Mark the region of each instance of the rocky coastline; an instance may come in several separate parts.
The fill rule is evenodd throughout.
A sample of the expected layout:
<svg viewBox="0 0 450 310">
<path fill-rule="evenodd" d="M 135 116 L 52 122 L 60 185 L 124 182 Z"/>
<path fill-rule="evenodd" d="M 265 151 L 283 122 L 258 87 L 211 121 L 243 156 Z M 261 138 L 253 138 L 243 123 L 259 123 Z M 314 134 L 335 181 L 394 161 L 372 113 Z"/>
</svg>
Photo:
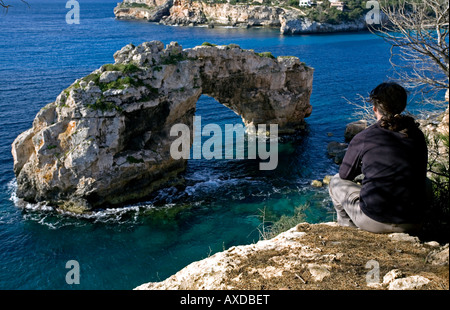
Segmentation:
<svg viewBox="0 0 450 310">
<path fill-rule="evenodd" d="M 204 1 L 180 0 L 124 0 L 115 7 L 114 12 L 117 19 L 131 20 L 145 20 L 151 22 L 157 22 L 165 25 L 184 26 L 206 26 L 210 27 L 221 26 L 229 26 L 245 28 L 256 27 L 266 27 L 279 28 L 282 34 L 298 34 L 344 32 L 362 31 L 367 30 L 365 20 L 361 18 L 355 21 L 336 24 L 316 22 L 301 15 L 298 9 L 286 6 L 276 6 L 264 5 L 256 1 L 252 4 L 231 4 L 227 2 L 221 3 L 216 3 Z"/>
</svg>

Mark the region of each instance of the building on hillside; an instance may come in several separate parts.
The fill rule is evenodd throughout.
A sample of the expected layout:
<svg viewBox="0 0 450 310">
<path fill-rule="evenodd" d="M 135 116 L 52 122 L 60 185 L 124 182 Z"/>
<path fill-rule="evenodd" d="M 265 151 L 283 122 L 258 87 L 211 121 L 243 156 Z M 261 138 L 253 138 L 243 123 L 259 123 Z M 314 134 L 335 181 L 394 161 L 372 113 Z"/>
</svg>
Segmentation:
<svg viewBox="0 0 450 310">
<path fill-rule="evenodd" d="M 308 6 L 312 6 L 312 1 L 310 0 L 299 0 L 299 6 L 302 7 Z"/>
<path fill-rule="evenodd" d="M 345 5 L 346 4 L 342 1 L 332 1 L 330 0 L 330 7 L 335 7 L 337 10 L 344 11 Z"/>
</svg>

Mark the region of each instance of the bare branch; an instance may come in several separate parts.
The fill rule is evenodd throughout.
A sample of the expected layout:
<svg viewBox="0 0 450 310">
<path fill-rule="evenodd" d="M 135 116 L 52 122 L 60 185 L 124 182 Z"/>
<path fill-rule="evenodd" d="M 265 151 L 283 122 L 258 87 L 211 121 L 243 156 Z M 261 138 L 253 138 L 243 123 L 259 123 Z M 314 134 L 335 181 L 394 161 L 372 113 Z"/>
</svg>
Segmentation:
<svg viewBox="0 0 450 310">
<path fill-rule="evenodd" d="M 343 97 L 347 102 L 347 103 L 356 107 L 355 111 L 352 116 L 356 118 L 354 119 L 362 120 L 366 120 L 369 125 L 375 123 L 377 120 L 375 115 L 373 111 L 373 106 L 369 101 L 368 103 L 368 98 L 366 98 L 358 93 L 357 97 L 358 96 L 357 102 L 351 101 L 347 98 Z"/>
<path fill-rule="evenodd" d="M 449 87 L 449 0 L 399 0 L 398 5 L 389 5 L 386 0 L 381 5 L 381 9 L 387 20 L 378 28 L 369 26 L 371 32 L 381 37 L 391 45 L 391 50 L 390 62 L 397 76 L 405 86 L 423 93 L 438 92 Z"/>
<path fill-rule="evenodd" d="M 4 0 L 0 0 L 0 7 L 4 7 L 2 8 L 6 9 L 6 13 L 7 13 L 9 8 L 13 6 L 4 2 L 6 1 Z M 27 1 L 23 0 L 19 0 L 24 3 L 29 7 L 30 7 L 30 6 Z"/>
</svg>

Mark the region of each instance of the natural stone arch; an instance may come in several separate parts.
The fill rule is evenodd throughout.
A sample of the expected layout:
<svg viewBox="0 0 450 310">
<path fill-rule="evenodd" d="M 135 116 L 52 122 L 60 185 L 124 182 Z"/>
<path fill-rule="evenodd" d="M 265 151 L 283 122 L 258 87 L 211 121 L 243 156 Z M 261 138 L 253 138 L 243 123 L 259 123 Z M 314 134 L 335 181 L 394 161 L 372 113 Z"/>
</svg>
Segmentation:
<svg viewBox="0 0 450 310">
<path fill-rule="evenodd" d="M 235 45 L 215 46 L 208 44 L 184 50 L 175 41 L 165 47 L 160 41 L 152 41 L 136 46 L 129 44 L 114 54 L 115 64 L 105 65 L 84 78 L 77 80 L 37 114 L 32 128 L 19 135 L 12 145 L 14 168 L 18 184 L 17 195 L 27 201 L 36 202 L 45 201 L 60 208 L 75 212 L 108 205 L 119 205 L 141 199 L 156 189 L 167 184 L 186 167 L 186 160 L 173 160 L 170 155 L 170 144 L 175 138 L 170 136 L 170 129 L 174 124 L 182 123 L 191 128 L 197 100 L 203 93 L 212 97 L 241 116 L 245 125 L 278 124 L 280 134 L 293 132 L 302 126 L 305 118 L 312 112 L 309 100 L 312 89 L 313 70 L 302 63 L 295 57 L 280 57 L 276 59 L 269 53 L 258 54 L 251 50 L 244 50 Z"/>
</svg>

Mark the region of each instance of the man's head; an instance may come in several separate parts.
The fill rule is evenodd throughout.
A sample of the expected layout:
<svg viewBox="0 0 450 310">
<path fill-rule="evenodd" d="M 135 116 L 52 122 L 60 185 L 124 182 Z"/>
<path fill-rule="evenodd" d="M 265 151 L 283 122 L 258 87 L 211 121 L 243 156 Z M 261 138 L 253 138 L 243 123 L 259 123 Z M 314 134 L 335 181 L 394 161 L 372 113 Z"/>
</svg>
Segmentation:
<svg viewBox="0 0 450 310">
<path fill-rule="evenodd" d="M 382 117 L 392 117 L 399 114 L 403 112 L 406 107 L 407 103 L 407 93 L 405 89 L 401 86 L 395 83 L 391 82 L 386 82 L 379 85 L 371 91 L 369 100 L 374 106 L 374 111 L 378 119 Z"/>
</svg>

